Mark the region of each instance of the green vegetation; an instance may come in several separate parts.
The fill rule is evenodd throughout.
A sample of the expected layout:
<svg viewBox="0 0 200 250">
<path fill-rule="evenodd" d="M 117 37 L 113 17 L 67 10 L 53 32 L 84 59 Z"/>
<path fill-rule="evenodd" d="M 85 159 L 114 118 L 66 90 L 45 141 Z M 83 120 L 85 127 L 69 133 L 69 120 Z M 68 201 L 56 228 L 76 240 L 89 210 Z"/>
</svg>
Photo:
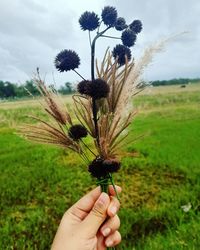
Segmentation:
<svg viewBox="0 0 200 250">
<path fill-rule="evenodd" d="M 122 186 L 123 190 L 121 197 L 122 205 L 120 213 L 121 221 L 121 230 L 123 241 L 117 249 L 122 250 L 200 250 L 200 128 L 200 99 L 199 95 L 200 85 L 197 90 L 191 91 L 177 88 L 179 92 L 158 91 L 159 87 L 154 89 L 150 95 L 146 94 L 138 96 L 134 102 L 140 111 L 137 117 L 130 127 L 130 136 L 132 143 L 124 147 L 121 153 L 123 166 L 119 173 L 115 175 L 116 183 Z M 31 113 L 41 115 L 40 107 L 36 104 L 23 104 L 16 102 L 16 106 L 11 103 L 0 104 L 0 186 L 1 194 L 0 243 L 1 249 L 49 249 L 58 224 L 64 211 L 86 192 L 91 189 L 94 184 L 82 162 L 71 152 L 49 146 L 33 144 L 15 134 L 15 128 L 25 122 L 24 114 Z M 192 204 L 188 212 L 184 212 L 182 206 Z M 140 135 L 145 135 L 142 139 L 135 141 L 133 139 Z"/>
<path fill-rule="evenodd" d="M 187 78 L 179 78 L 179 79 L 163 80 L 152 81 L 151 85 L 152 84 L 154 86 L 159 86 L 174 85 L 180 85 L 185 86 L 186 84 L 193 83 L 199 83 L 200 79 L 198 78 L 191 79 Z"/>
<path fill-rule="evenodd" d="M 30 93 L 34 96 L 38 96 L 40 94 L 37 88 L 32 80 L 30 81 L 26 81 L 24 84 L 18 85 L 14 83 L 11 83 L 7 81 L 6 82 L 2 81 L 0 81 L 0 100 L 3 99 L 8 99 L 30 97 L 29 93 Z M 71 82 L 66 82 L 65 84 L 58 89 L 58 92 L 65 95 L 70 94 L 74 93 L 74 89 Z"/>
<path fill-rule="evenodd" d="M 0 80 L 0 100 L 3 99 L 13 99 L 19 98 L 30 97 L 27 91 L 28 90 L 32 95 L 37 96 L 39 95 L 39 92 L 34 84 L 35 83 L 31 80 L 32 81 L 27 81 L 23 84 L 20 85 L 6 81 L 6 82 Z M 166 86 L 177 85 L 181 85 L 181 87 L 186 87 L 187 84 L 190 84 L 199 83 L 200 79 L 198 78 L 193 79 L 183 78 L 179 78 L 181 79 L 161 80 L 153 81 L 150 83 L 154 86 Z M 60 94 L 67 95 L 74 93 L 76 88 L 75 86 L 76 85 L 69 82 L 66 82 L 64 85 L 59 87 L 58 91 Z M 51 86 L 54 87 L 56 86 Z"/>
</svg>

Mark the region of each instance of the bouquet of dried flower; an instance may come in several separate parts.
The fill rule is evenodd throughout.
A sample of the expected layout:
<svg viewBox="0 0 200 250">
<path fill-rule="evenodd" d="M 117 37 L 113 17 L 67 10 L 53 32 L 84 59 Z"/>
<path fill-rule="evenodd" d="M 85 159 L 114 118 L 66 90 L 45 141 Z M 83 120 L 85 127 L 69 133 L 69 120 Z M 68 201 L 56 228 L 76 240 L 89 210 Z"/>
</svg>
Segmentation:
<svg viewBox="0 0 200 250">
<path fill-rule="evenodd" d="M 93 12 L 84 12 L 79 19 L 79 23 L 82 30 L 88 31 L 91 50 L 91 79 L 86 79 L 76 71 L 80 64 L 80 59 L 77 53 L 72 50 L 63 50 L 55 57 L 55 66 L 58 71 L 63 72 L 72 70 L 78 74 L 82 79 L 77 86 L 78 93 L 73 96 L 73 117 L 70 113 L 68 109 L 62 102 L 62 100 L 53 88 L 48 88 L 40 77 L 38 69 L 34 80 L 45 102 L 41 104 L 46 112 L 52 119 L 48 122 L 37 117 L 31 117 L 38 121 L 37 125 L 27 125 L 22 128 L 22 132 L 26 138 L 41 143 L 53 144 L 76 152 L 85 162 L 91 175 L 97 179 L 97 183 L 101 186 L 102 191 L 106 192 L 110 182 L 114 188 L 113 174 L 120 169 L 120 161 L 118 151 L 129 135 L 127 129 L 137 112 L 132 107 L 131 102 L 133 97 L 144 89 L 145 85 L 141 78 L 144 67 L 150 63 L 154 53 L 162 49 L 164 42 L 161 42 L 146 49 L 142 57 L 136 63 L 132 58 L 130 47 L 135 44 L 137 35 L 142 29 L 142 24 L 140 20 L 134 20 L 131 24 L 127 25 L 124 18 L 117 16 L 117 10 L 113 7 L 107 6 L 102 9 L 101 19 Z M 107 48 L 101 64 L 95 59 L 95 46 L 98 38 L 121 39 L 122 44 L 117 44 L 111 53 Z M 112 28 L 122 33 L 120 37 L 113 37 L 105 34 Z M 93 145 L 87 143 L 85 137 L 92 137 Z M 90 31 L 97 31 L 92 39 Z"/>
</svg>

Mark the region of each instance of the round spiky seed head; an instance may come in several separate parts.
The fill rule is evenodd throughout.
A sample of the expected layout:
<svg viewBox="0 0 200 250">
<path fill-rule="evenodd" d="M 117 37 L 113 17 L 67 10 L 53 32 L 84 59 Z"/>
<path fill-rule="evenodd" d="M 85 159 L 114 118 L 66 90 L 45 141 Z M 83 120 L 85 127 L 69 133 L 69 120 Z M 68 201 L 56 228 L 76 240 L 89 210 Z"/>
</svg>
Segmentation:
<svg viewBox="0 0 200 250">
<path fill-rule="evenodd" d="M 92 82 L 88 80 L 84 80 L 80 82 L 79 82 L 77 86 L 77 89 L 80 94 L 84 95 L 88 95 L 88 87 L 91 83 Z"/>
<path fill-rule="evenodd" d="M 115 159 L 107 159 L 103 161 L 103 168 L 105 168 L 105 169 L 108 173 L 112 173 L 117 172 L 120 168 L 120 162 Z"/>
<path fill-rule="evenodd" d="M 123 30 L 121 38 L 123 45 L 128 46 L 126 47 L 130 47 L 134 45 L 136 40 L 136 33 L 133 31 L 129 29 L 128 29 L 124 31 Z"/>
<path fill-rule="evenodd" d="M 105 177 L 107 175 L 107 171 L 106 170 L 103 166 L 103 159 L 100 157 L 96 157 L 98 158 L 94 159 L 88 167 L 88 171 L 90 172 L 92 176 L 98 178 Z"/>
<path fill-rule="evenodd" d="M 106 98 L 108 96 L 110 88 L 106 81 L 105 81 L 102 79 L 96 79 L 92 81 L 91 82 L 88 86 L 87 92 L 88 90 L 88 95 L 94 98 L 95 99 Z"/>
<path fill-rule="evenodd" d="M 134 20 L 129 26 L 131 30 L 137 34 L 141 32 L 142 28 L 142 22 L 139 20 Z"/>
<path fill-rule="evenodd" d="M 81 27 L 81 29 L 85 31 L 86 30 L 92 31 L 96 29 L 99 25 L 99 17 L 93 12 L 89 12 L 87 11 L 83 13 L 79 19 L 79 23 Z"/>
<path fill-rule="evenodd" d="M 119 44 L 114 47 L 116 48 L 114 48 L 112 53 L 114 58 L 117 59 L 118 62 L 120 66 L 124 65 L 126 62 L 126 57 L 129 62 L 131 59 L 131 52 L 129 48 L 123 45 Z"/>
<path fill-rule="evenodd" d="M 125 29 L 126 28 L 127 28 L 126 22 L 124 18 L 120 17 L 118 18 L 117 19 L 115 25 L 115 29 L 119 31 L 121 31 Z"/>
<path fill-rule="evenodd" d="M 102 10 L 102 15 L 101 13 L 102 19 L 105 25 L 110 26 L 114 27 L 113 26 L 115 25 L 117 18 L 117 11 L 115 7 L 107 6 Z"/>
<path fill-rule="evenodd" d="M 73 70 L 79 67 L 80 63 L 80 59 L 78 55 L 75 51 L 64 49 L 66 50 L 63 50 L 56 56 L 55 61 L 55 66 L 58 70 L 58 71 L 62 72 L 66 71 Z"/>
<path fill-rule="evenodd" d="M 106 177 L 109 173 L 113 173 L 118 171 L 120 168 L 120 162 L 115 159 L 107 159 L 105 160 L 99 156 L 97 158 L 92 161 L 88 167 L 88 171 L 90 172 L 92 176 L 97 178 Z"/>
<path fill-rule="evenodd" d="M 75 141 L 77 141 L 82 138 L 87 136 L 88 132 L 87 134 L 87 129 L 83 126 L 80 124 L 75 124 L 77 125 L 72 125 L 69 129 L 68 133 L 69 137 L 73 139 Z"/>
</svg>

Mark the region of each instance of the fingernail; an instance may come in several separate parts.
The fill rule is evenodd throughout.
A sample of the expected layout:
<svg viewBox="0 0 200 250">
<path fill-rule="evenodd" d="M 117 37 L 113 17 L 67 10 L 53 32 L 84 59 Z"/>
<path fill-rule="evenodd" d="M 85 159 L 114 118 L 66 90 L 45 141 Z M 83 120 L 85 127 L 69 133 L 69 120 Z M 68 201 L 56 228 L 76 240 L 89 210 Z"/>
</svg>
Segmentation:
<svg viewBox="0 0 200 250">
<path fill-rule="evenodd" d="M 102 192 L 98 200 L 99 203 L 105 204 L 107 201 L 108 195 L 104 192 Z"/>
<path fill-rule="evenodd" d="M 115 207 L 111 207 L 110 211 L 114 216 L 116 214 L 117 210 L 117 208 Z"/>
<path fill-rule="evenodd" d="M 110 228 L 106 228 L 102 230 L 102 233 L 104 237 L 108 236 L 110 234 L 111 230 Z"/>
<path fill-rule="evenodd" d="M 109 239 L 105 242 L 107 247 L 109 247 L 113 245 L 113 241 Z"/>
</svg>

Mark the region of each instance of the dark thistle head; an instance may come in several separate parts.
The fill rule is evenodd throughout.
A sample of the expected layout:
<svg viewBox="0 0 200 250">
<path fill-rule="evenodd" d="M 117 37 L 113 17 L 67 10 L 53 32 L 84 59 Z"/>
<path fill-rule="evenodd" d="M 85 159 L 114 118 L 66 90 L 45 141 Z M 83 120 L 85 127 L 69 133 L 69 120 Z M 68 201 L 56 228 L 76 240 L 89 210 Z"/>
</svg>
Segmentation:
<svg viewBox="0 0 200 250">
<path fill-rule="evenodd" d="M 119 44 L 114 47 L 116 48 L 114 48 L 112 53 L 114 58 L 117 59 L 118 62 L 120 66 L 124 65 L 126 62 L 126 57 L 129 62 L 131 59 L 131 52 L 129 48 L 123 45 Z"/>
<path fill-rule="evenodd" d="M 88 132 L 87 134 L 87 129 L 83 126 L 80 124 L 75 124 L 77 125 L 72 125 L 69 129 L 68 133 L 69 137 L 76 141 L 77 141 L 82 138 L 87 136 Z"/>
<path fill-rule="evenodd" d="M 141 32 L 142 28 L 142 22 L 139 20 L 134 20 L 129 26 L 131 30 L 137 34 Z"/>
<path fill-rule="evenodd" d="M 88 94 L 88 95 L 94 98 L 94 99 L 98 99 L 105 98 L 108 96 L 109 92 L 110 89 L 108 84 L 107 83 L 107 82 L 102 79 L 97 79 L 93 80 L 88 86 L 88 90 L 87 88 Z"/>
<path fill-rule="evenodd" d="M 98 158 L 94 159 L 88 167 L 88 171 L 90 172 L 92 176 L 98 178 L 104 177 L 108 174 L 107 173 L 103 167 L 102 168 L 103 164 L 103 159 L 100 157 L 96 157 Z"/>
<path fill-rule="evenodd" d="M 93 177 L 100 178 L 105 178 L 109 173 L 113 173 L 118 171 L 120 168 L 120 162 L 114 159 L 108 159 L 104 160 L 99 155 L 97 158 L 92 161 L 88 168 L 88 170 L 91 174 Z"/>
<path fill-rule="evenodd" d="M 79 19 L 79 23 L 81 27 L 81 29 L 85 31 L 86 30 L 92 31 L 96 29 L 99 25 L 99 17 L 93 12 L 89 12 L 87 11 L 83 13 Z"/>
<path fill-rule="evenodd" d="M 62 72 L 66 71 L 73 70 L 79 67 L 80 63 L 80 59 L 78 55 L 75 51 L 69 50 L 63 50 L 56 56 L 55 61 L 55 66 L 58 70 L 58 71 Z"/>
<path fill-rule="evenodd" d="M 88 80 L 84 80 L 80 82 L 79 82 L 77 86 L 77 89 L 80 94 L 84 95 L 88 95 L 88 90 L 91 83 L 92 82 Z"/>
<path fill-rule="evenodd" d="M 103 169 L 104 167 L 107 172 L 112 173 L 117 172 L 120 168 L 120 162 L 115 159 L 107 159 L 103 161 Z"/>
<path fill-rule="evenodd" d="M 115 29 L 119 31 L 121 31 L 125 29 L 126 28 L 127 28 L 126 22 L 124 18 L 120 17 L 118 18 L 117 19 L 115 23 Z"/>
<path fill-rule="evenodd" d="M 106 6 L 102 11 L 102 15 L 101 13 L 102 19 L 105 25 L 110 26 L 112 26 L 112 28 L 115 24 L 117 20 L 117 12 L 116 8 L 110 6 Z"/>
<path fill-rule="evenodd" d="M 126 45 L 124 46 L 130 47 L 134 45 L 136 40 L 136 33 L 130 29 L 128 29 L 124 31 L 123 30 L 121 38 L 123 45 Z"/>
</svg>

